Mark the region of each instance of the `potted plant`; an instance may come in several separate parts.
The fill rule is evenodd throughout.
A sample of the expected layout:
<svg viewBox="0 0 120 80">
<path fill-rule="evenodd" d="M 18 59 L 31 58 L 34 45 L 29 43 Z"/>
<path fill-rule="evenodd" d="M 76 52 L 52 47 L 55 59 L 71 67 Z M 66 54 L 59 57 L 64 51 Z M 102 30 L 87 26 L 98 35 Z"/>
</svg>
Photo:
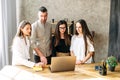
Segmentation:
<svg viewBox="0 0 120 80">
<path fill-rule="evenodd" d="M 110 71 L 114 71 L 116 66 L 118 65 L 116 57 L 112 56 L 109 56 L 106 60 L 108 67 Z"/>
</svg>

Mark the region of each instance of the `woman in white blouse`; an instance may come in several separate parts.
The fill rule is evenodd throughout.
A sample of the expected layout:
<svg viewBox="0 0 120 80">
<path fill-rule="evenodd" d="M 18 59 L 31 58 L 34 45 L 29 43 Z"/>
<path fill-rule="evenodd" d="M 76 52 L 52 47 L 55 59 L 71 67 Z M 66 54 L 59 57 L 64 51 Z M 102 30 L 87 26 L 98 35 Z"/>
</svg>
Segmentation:
<svg viewBox="0 0 120 80">
<path fill-rule="evenodd" d="M 76 56 L 76 64 L 91 63 L 92 59 L 92 57 L 94 50 L 93 42 L 93 38 L 87 26 L 87 24 L 85 20 L 81 19 L 77 21 L 76 24 L 76 31 L 74 36 L 73 34 L 71 41 L 71 45 L 70 50 L 71 56 Z"/>
<path fill-rule="evenodd" d="M 12 48 L 13 55 L 12 58 L 12 65 L 24 65 L 28 67 L 39 66 L 43 66 L 43 63 L 39 62 L 40 63 L 35 63 L 30 61 L 30 56 L 29 52 L 30 42 L 29 37 L 31 34 L 31 25 L 27 20 L 26 22 L 25 20 L 21 22 L 18 27 L 17 32 L 14 38 Z"/>
</svg>

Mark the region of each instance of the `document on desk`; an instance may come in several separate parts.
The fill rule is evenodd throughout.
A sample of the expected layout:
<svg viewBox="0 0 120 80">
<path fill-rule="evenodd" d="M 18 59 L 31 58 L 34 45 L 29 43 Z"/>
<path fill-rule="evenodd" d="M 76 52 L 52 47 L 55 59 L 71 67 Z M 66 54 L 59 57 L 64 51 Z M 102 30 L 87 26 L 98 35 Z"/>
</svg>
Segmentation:
<svg viewBox="0 0 120 80">
<path fill-rule="evenodd" d="M 34 66 L 33 69 L 34 71 L 39 72 L 37 71 L 42 71 L 43 70 L 42 66 Z"/>
</svg>

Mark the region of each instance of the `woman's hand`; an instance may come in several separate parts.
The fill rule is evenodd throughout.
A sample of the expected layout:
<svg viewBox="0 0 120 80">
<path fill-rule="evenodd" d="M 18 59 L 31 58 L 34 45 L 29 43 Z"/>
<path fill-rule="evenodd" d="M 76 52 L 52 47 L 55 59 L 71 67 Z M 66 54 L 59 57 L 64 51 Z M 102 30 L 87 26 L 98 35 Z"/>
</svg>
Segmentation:
<svg viewBox="0 0 120 80">
<path fill-rule="evenodd" d="M 81 60 L 77 61 L 76 62 L 77 65 L 83 64 L 85 63 Z"/>
</svg>

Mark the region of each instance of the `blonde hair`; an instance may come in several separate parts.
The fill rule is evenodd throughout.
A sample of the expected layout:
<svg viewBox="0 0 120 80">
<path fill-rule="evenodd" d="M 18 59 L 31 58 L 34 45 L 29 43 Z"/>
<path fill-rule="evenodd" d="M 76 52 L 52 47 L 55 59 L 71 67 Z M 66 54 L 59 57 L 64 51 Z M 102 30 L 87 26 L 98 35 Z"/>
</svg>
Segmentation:
<svg viewBox="0 0 120 80">
<path fill-rule="evenodd" d="M 31 23 L 25 20 L 24 20 L 22 21 L 21 21 L 17 29 L 16 35 L 15 36 L 19 37 L 23 36 L 23 32 L 22 34 L 21 28 L 24 28 L 28 23 L 31 27 Z"/>
<path fill-rule="evenodd" d="M 11 50 L 13 49 L 13 46 L 15 38 L 17 37 L 24 38 L 22 37 L 23 35 L 23 34 L 21 30 L 21 28 L 24 28 L 28 23 L 31 27 L 31 23 L 25 20 L 24 20 L 22 21 L 21 21 L 17 29 L 17 31 L 12 43 Z M 27 37 L 28 39 L 30 38 L 28 37 Z"/>
</svg>

